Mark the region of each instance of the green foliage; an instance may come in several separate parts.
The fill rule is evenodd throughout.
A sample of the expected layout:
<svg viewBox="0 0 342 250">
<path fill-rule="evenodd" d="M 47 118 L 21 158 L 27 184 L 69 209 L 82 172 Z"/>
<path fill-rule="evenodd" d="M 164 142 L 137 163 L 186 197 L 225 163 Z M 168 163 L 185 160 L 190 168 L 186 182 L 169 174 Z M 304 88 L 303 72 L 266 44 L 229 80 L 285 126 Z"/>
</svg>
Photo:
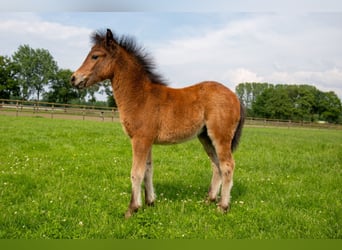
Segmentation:
<svg viewBox="0 0 342 250">
<path fill-rule="evenodd" d="M 272 87 L 272 84 L 266 83 L 258 83 L 254 82 L 250 83 L 246 82 L 248 83 L 240 83 L 236 88 L 236 94 L 237 94 L 239 98 L 243 103 L 246 108 L 249 115 L 251 115 L 253 103 L 255 102 L 257 97 L 264 92 L 264 90 L 268 89 L 268 88 Z"/>
<path fill-rule="evenodd" d="M 341 193 L 342 135 L 340 131 L 328 130 L 265 128 L 245 128 L 239 149 L 234 155 L 236 163 L 231 210 L 227 215 L 219 213 L 214 204 L 207 205 L 204 201 L 211 177 L 210 163 L 199 142 L 194 141 L 172 146 L 156 146 L 153 150 L 155 171 L 154 180 L 157 196 L 156 205 L 151 208 L 145 206 L 128 221 L 123 218 L 130 199 L 131 146 L 118 123 L 104 123 L 87 121 L 53 120 L 42 118 L 0 116 L 1 145 L 0 160 L 0 238 L 25 239 L 111 239 L 179 239 L 183 238 L 210 239 L 342 239 L 342 204 Z"/>
<path fill-rule="evenodd" d="M 91 103 L 93 106 L 96 102 L 97 104 L 96 95 L 99 91 L 101 85 L 97 85 L 91 88 L 80 90 L 73 88 L 70 82 L 72 71 L 67 69 L 59 69 L 56 62 L 48 50 L 44 49 L 34 49 L 27 45 L 21 45 L 15 53 L 10 57 L 0 56 L 0 98 L 7 99 L 20 99 L 27 100 L 31 99 L 40 100 L 43 96 L 43 101 L 59 103 Z M 114 105 L 113 100 L 109 105 Z"/>
<path fill-rule="evenodd" d="M 70 103 L 72 99 L 81 98 L 82 96 L 81 92 L 72 87 L 70 83 L 70 79 L 72 74 L 72 70 L 67 70 L 61 69 L 57 71 L 55 78 L 51 83 L 50 89 L 52 89 L 44 95 L 44 100 L 48 102 L 59 103 L 66 103 L 66 104 Z"/>
<path fill-rule="evenodd" d="M 41 95 L 44 91 L 44 86 L 49 84 L 53 80 L 57 70 L 57 63 L 53 59 L 51 55 L 48 50 L 42 49 L 33 49 L 28 45 L 21 45 L 12 57 L 13 62 L 17 65 L 17 72 L 16 77 L 22 88 L 22 95 L 23 99 L 27 99 L 32 93 L 36 93 L 37 100 L 39 100 Z"/>
<path fill-rule="evenodd" d="M 0 56 L 0 98 L 5 99 L 9 99 L 13 97 L 19 97 L 20 93 L 20 89 L 18 84 L 15 78 L 15 67 L 11 59 L 11 58 L 4 56 Z"/>
<path fill-rule="evenodd" d="M 334 92 L 327 92 L 323 93 L 317 93 L 316 97 L 317 103 L 314 108 L 320 116 L 321 119 L 324 120 L 331 122 L 335 122 L 337 121 L 342 122 L 342 117 L 341 113 L 342 107 L 340 99 L 337 96 Z"/>
<path fill-rule="evenodd" d="M 117 105 L 114 97 L 113 94 L 109 94 L 111 95 L 107 95 L 107 101 L 108 107 L 117 107 Z"/>
<path fill-rule="evenodd" d="M 247 107 L 247 115 L 250 116 L 275 119 L 282 119 L 312 121 L 324 120 L 325 121 L 336 123 L 340 122 L 342 117 L 342 110 L 341 101 L 334 92 L 323 92 L 310 85 L 275 85 L 264 83 L 241 83 L 236 88 L 236 92 L 239 97 Z"/>
</svg>

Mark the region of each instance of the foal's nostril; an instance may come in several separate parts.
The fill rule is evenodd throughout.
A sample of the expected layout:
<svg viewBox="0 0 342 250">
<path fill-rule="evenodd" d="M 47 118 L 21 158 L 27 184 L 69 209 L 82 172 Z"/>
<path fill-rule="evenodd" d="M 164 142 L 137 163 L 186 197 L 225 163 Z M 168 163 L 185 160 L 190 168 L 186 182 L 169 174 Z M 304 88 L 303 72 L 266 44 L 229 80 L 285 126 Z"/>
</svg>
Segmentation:
<svg viewBox="0 0 342 250">
<path fill-rule="evenodd" d="M 70 80 L 71 83 L 74 84 L 76 79 L 74 75 L 73 75 Z"/>
</svg>

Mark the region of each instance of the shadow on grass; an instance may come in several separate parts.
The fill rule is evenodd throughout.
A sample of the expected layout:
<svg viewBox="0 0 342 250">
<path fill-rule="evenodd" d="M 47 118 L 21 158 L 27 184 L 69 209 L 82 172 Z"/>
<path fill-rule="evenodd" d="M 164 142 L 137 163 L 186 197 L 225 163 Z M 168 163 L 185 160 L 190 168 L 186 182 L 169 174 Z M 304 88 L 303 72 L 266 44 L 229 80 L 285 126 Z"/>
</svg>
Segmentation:
<svg viewBox="0 0 342 250">
<path fill-rule="evenodd" d="M 203 200 L 207 198 L 207 194 L 209 189 L 210 182 L 206 183 L 203 182 L 199 183 L 195 183 L 191 184 L 180 181 L 174 180 L 176 181 L 171 181 L 155 182 L 155 187 L 156 191 L 157 199 L 165 198 L 176 201 L 192 199 L 193 200 Z M 238 200 L 240 196 L 243 196 L 247 191 L 247 187 L 241 182 L 235 179 L 234 184 L 231 193 L 232 201 Z"/>
</svg>

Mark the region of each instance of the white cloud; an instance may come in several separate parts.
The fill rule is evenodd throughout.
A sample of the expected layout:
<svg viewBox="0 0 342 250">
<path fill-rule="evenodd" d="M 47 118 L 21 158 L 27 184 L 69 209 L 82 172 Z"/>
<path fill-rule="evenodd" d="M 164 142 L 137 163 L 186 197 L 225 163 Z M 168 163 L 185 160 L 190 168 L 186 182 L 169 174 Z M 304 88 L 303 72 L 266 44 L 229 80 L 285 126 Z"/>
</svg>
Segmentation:
<svg viewBox="0 0 342 250">
<path fill-rule="evenodd" d="M 66 41 L 68 44 L 72 45 L 76 44 L 84 46 L 85 42 L 75 38 L 88 36 L 91 31 L 89 29 L 69 26 L 65 26 L 58 23 L 47 22 L 38 20 L 31 21 L 17 20 L 8 20 L 0 22 L 0 31 L 6 34 L 11 33 L 24 36 L 25 37 L 31 37 L 33 41 L 33 39 L 37 39 L 54 42 L 62 41 Z"/>
<path fill-rule="evenodd" d="M 263 82 L 264 80 L 264 78 L 262 76 L 258 76 L 257 73 L 251 71 L 247 69 L 241 68 L 239 68 L 234 70 L 230 70 L 221 78 L 225 79 L 229 79 L 229 82 L 236 84 L 246 82 Z"/>
<path fill-rule="evenodd" d="M 161 71 L 170 82 L 172 87 L 181 87 L 205 80 L 218 80 L 233 89 L 240 82 L 252 81 L 257 82 L 311 84 L 324 91 L 333 90 L 342 98 L 342 51 L 339 46 L 342 42 L 342 13 L 300 14 L 269 14 L 261 13 L 234 15 L 226 17 L 224 13 L 219 13 L 223 18 L 215 18 L 215 25 L 211 24 L 211 19 L 207 17 L 208 21 L 201 25 L 189 22 L 185 24 L 178 20 L 167 19 L 160 23 L 167 24 L 169 34 L 176 34 L 175 39 L 169 39 L 173 35 L 165 36 L 158 33 L 163 27 L 155 26 L 153 37 L 145 32 L 153 32 L 143 25 L 135 25 L 136 20 L 141 20 L 142 16 L 126 13 L 120 13 L 120 19 L 129 19 L 130 25 L 122 26 L 126 21 L 118 22 L 118 15 L 105 15 L 101 21 L 101 15 L 96 16 L 97 25 L 108 22 L 123 28 L 125 34 L 135 34 L 137 29 L 141 29 L 149 43 L 145 42 Z M 0 13 L 0 34 L 1 54 L 11 55 L 21 44 L 28 44 L 35 48 L 44 48 L 49 50 L 58 63 L 60 67 L 74 70 L 79 67 L 90 48 L 89 36 L 93 30 L 89 28 L 83 28 L 81 24 L 69 25 L 55 18 L 56 22 L 44 20 L 41 16 L 30 13 L 18 13 L 14 14 Z M 94 18 L 95 16 L 85 13 L 82 17 Z M 156 24 L 163 15 L 156 15 Z M 188 32 L 174 32 L 183 30 Z M 150 36 L 157 39 L 149 39 Z"/>
<path fill-rule="evenodd" d="M 291 72 L 274 72 L 268 76 L 264 76 L 266 80 L 273 83 L 304 84 L 309 84 L 314 85 L 322 91 L 334 91 L 341 99 L 342 95 L 342 69 L 333 68 L 328 70 L 318 71 L 301 71 Z"/>
<path fill-rule="evenodd" d="M 341 99 L 342 95 L 342 70 L 340 69 L 334 68 L 322 71 L 300 71 L 290 72 L 278 71 L 274 71 L 268 74 L 260 75 L 250 70 L 242 68 L 238 68 L 233 70 L 229 70 L 223 75 L 222 79 L 229 87 L 234 88 L 237 84 L 245 82 L 267 82 L 275 84 L 307 84 L 316 86 L 319 90 L 324 91 L 334 91 Z"/>
<path fill-rule="evenodd" d="M 39 17 L 33 14 L 24 14 L 26 18 L 16 14 L 14 15 L 7 15 L 0 18 L 0 41 L 6 41 L 6 43 L 1 43 L 2 53 L 9 55 L 13 54 L 21 44 L 28 44 L 34 48 L 41 48 L 48 49 L 58 63 L 60 67 L 75 69 L 81 62 L 89 49 L 89 35 L 92 31 L 90 29 L 64 25 L 54 22 L 49 22 L 41 20 Z"/>
<path fill-rule="evenodd" d="M 155 51 L 155 55 L 164 72 L 168 72 L 168 67 L 173 73 L 170 77 L 171 81 L 177 82 L 176 86 L 185 86 L 181 82 L 190 83 L 188 75 L 195 81 L 211 79 L 221 81 L 232 88 L 240 82 L 253 81 L 262 81 L 274 83 L 302 83 L 315 85 L 322 90 L 333 90 L 342 98 L 342 51 L 340 47 L 342 40 L 342 25 L 335 21 L 341 20 L 341 15 L 332 14 L 302 15 L 291 15 L 257 14 L 238 19 L 228 22 L 217 29 L 208 30 L 199 36 L 178 38 L 160 45 Z"/>
<path fill-rule="evenodd" d="M 155 50 L 157 57 L 161 60 L 163 64 L 170 65 L 189 63 L 202 63 L 203 60 L 213 60 L 216 64 L 219 63 L 231 62 L 231 57 L 237 59 L 240 54 L 241 58 L 244 53 L 240 53 L 245 49 L 250 49 L 245 44 L 249 45 L 251 37 L 254 40 L 253 36 L 256 36 L 255 32 L 259 22 L 263 22 L 263 18 L 254 18 L 256 19 L 241 20 L 228 23 L 224 28 L 213 30 L 207 30 L 207 32 L 198 36 L 186 37 L 169 41 L 168 43 L 162 44 Z M 194 27 L 195 31 L 201 28 Z M 246 42 L 242 41 L 246 37 Z M 196 31 L 190 33 L 196 33 Z"/>
</svg>

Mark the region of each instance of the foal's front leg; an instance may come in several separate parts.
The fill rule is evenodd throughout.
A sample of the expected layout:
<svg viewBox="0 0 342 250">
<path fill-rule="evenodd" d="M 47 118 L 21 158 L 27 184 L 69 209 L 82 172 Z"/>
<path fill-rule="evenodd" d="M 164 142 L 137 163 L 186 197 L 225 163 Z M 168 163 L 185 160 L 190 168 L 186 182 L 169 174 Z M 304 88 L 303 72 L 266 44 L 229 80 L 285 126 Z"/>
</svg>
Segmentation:
<svg viewBox="0 0 342 250">
<path fill-rule="evenodd" d="M 150 150 L 147 157 L 145 174 L 144 178 L 145 190 L 145 201 L 146 205 L 150 206 L 154 205 L 155 195 L 153 185 L 153 174 L 152 155 L 152 150 Z"/>
<path fill-rule="evenodd" d="M 141 185 L 145 175 L 147 158 L 150 151 L 152 145 L 143 140 L 132 139 L 133 161 L 131 172 L 131 177 L 132 189 L 131 200 L 128 209 L 125 214 L 125 217 L 128 218 L 141 207 Z"/>
</svg>

